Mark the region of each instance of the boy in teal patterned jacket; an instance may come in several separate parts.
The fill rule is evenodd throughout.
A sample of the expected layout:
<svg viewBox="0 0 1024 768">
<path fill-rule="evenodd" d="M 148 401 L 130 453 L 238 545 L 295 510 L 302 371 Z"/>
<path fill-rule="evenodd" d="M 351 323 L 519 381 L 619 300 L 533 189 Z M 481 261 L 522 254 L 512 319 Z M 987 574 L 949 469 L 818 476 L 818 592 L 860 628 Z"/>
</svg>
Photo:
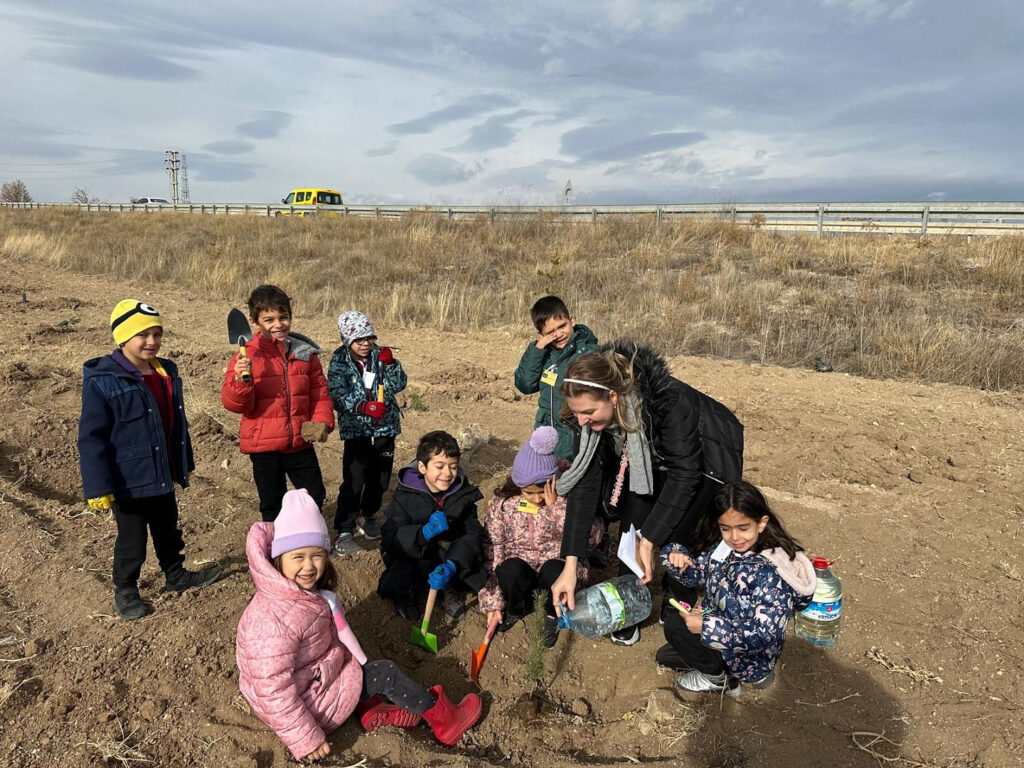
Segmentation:
<svg viewBox="0 0 1024 768">
<path fill-rule="evenodd" d="M 377 347 L 374 326 L 365 314 L 349 310 L 338 317 L 338 324 L 342 345 L 333 353 L 327 376 L 329 392 L 338 415 L 338 432 L 344 443 L 342 484 L 339 489 L 334 527 L 339 534 L 331 554 L 345 557 L 361 550 L 353 538 L 357 529 L 367 539 L 380 539 L 380 529 L 375 517 L 390 482 L 393 467 L 395 439 L 401 431 L 401 414 L 395 395 L 407 386 L 407 375 L 389 347 Z"/>
</svg>

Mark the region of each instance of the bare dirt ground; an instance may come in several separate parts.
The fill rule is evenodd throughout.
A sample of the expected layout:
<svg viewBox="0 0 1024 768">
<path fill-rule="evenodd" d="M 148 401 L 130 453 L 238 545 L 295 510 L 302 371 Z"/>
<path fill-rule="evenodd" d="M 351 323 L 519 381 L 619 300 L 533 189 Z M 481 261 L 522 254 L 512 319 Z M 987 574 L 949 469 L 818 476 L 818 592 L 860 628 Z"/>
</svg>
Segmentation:
<svg viewBox="0 0 1024 768">
<path fill-rule="evenodd" d="M 486 716 L 456 750 L 443 749 L 424 728 L 408 733 L 387 729 L 366 736 L 351 720 L 331 736 L 330 766 L 455 765 L 557 766 L 655 764 L 691 766 L 1022 766 L 1024 716 L 1021 528 L 1024 463 L 1024 396 L 939 385 L 917 385 L 695 358 L 671 360 L 676 375 L 732 406 L 747 426 L 747 469 L 810 552 L 835 558 L 846 594 L 841 642 L 826 652 L 791 637 L 774 687 L 730 701 L 676 695 L 672 675 L 657 669 L 652 656 L 664 640 L 655 619 L 646 622 L 641 642 L 630 649 L 564 635 L 547 657 L 540 694 L 523 672 L 528 637 L 522 624 L 495 641 L 482 676 Z M 258 517 L 249 461 L 237 453 L 236 419 L 219 407 L 218 382 L 230 353 L 223 331 L 227 306 L 172 286 L 113 285 L 97 278 L 60 273 L 29 261 L 11 261 L 0 276 L 0 674 L 0 766 L 218 766 L 260 768 L 288 763 L 287 753 L 273 734 L 248 712 L 237 692 L 233 642 L 237 620 L 253 592 L 243 552 L 244 533 Z M 167 323 L 164 351 L 182 367 L 198 465 L 195 484 L 179 497 L 189 565 L 215 560 L 226 567 L 223 580 L 202 592 L 167 597 L 152 554 L 143 571 L 142 591 L 156 611 L 140 622 L 121 622 L 113 614 L 110 574 L 115 524 L 82 504 L 75 446 L 83 359 L 109 352 L 108 312 L 124 296 L 144 297 L 160 309 Z M 379 328 L 383 341 L 395 345 L 425 410 L 407 407 L 397 460 L 408 461 L 417 436 L 433 428 L 470 429 L 479 445 L 467 457 L 468 474 L 489 494 L 529 432 L 534 404 L 512 392 L 512 373 L 527 338 L 525 328 L 486 334 Z M 341 563 L 341 596 L 369 657 L 393 658 L 424 684 L 442 683 L 458 695 L 469 691 L 469 653 L 482 639 L 484 620 L 475 609 L 456 627 L 436 622 L 442 651 L 434 658 L 408 644 L 408 626 L 374 595 L 380 557 L 372 549 Z M 338 342 L 332 318 L 305 316 L 299 301 L 296 326 L 330 351 Z M 340 477 L 341 444 L 336 439 L 318 448 L 332 500 Z"/>
</svg>

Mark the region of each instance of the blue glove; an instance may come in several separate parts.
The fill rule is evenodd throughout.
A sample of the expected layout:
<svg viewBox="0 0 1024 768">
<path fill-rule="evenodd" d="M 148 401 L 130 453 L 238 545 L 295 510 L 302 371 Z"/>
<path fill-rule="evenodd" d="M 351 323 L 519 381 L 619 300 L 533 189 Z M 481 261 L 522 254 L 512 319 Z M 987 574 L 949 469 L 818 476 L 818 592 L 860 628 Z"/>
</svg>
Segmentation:
<svg viewBox="0 0 1024 768">
<path fill-rule="evenodd" d="M 455 572 L 456 566 L 451 560 L 447 560 L 433 570 L 428 577 L 428 584 L 433 589 L 442 589 L 448 584 Z"/>
<path fill-rule="evenodd" d="M 428 541 L 443 532 L 448 531 L 448 521 L 443 511 L 437 509 L 430 517 L 427 522 L 422 528 L 424 538 Z"/>
</svg>

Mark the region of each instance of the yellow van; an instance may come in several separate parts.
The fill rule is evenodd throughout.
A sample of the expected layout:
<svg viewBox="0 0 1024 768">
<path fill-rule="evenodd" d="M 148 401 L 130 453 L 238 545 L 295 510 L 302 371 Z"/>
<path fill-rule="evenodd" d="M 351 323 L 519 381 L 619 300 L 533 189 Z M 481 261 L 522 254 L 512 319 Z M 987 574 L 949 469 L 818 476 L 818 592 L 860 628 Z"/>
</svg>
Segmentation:
<svg viewBox="0 0 1024 768">
<path fill-rule="evenodd" d="M 323 214 L 334 217 L 340 215 L 337 211 L 332 209 L 343 205 L 342 195 L 339 191 L 323 188 L 303 188 L 292 190 L 281 202 L 286 205 L 303 206 L 316 206 L 317 210 L 308 212 Z M 305 216 L 307 211 L 295 211 L 296 216 Z M 278 215 L 291 215 L 291 211 L 282 211 Z"/>
</svg>

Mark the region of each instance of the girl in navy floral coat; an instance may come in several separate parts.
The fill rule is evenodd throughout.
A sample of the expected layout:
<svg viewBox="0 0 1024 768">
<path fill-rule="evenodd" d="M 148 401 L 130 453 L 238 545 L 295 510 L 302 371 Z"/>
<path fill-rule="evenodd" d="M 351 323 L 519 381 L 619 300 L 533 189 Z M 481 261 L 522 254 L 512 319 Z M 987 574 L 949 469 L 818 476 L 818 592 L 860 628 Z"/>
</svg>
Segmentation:
<svg viewBox="0 0 1024 768">
<path fill-rule="evenodd" d="M 659 660 L 673 656 L 672 666 L 683 672 L 676 681 L 684 690 L 740 695 L 740 681 L 763 686 L 771 682 L 775 665 L 781 653 L 788 621 L 794 612 L 808 606 L 816 588 L 815 570 L 797 542 L 787 534 L 760 491 L 753 485 L 740 481 L 721 487 L 706 518 L 702 522 L 696 561 L 681 544 L 671 544 L 662 549 L 662 561 L 668 573 L 687 587 L 705 586 L 704 609 L 667 614 L 664 629 L 670 647 L 659 652 Z"/>
</svg>

